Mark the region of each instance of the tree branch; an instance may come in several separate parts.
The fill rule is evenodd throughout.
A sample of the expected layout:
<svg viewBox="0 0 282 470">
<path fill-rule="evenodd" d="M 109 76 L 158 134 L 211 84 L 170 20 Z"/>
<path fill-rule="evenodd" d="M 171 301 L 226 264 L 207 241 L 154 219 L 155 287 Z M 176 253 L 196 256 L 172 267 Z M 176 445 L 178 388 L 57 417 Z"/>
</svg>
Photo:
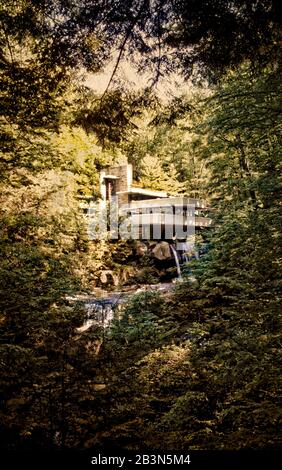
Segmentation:
<svg viewBox="0 0 282 470">
<path fill-rule="evenodd" d="M 145 5 L 146 1 L 144 1 L 136 16 L 133 19 L 127 30 L 124 38 L 120 46 L 119 51 L 118 57 L 112 73 L 106 88 L 102 95 L 103 96 L 99 99 L 102 101 L 107 93 L 110 87 L 112 82 L 120 63 L 126 44 L 138 20 L 139 19 Z"/>
</svg>

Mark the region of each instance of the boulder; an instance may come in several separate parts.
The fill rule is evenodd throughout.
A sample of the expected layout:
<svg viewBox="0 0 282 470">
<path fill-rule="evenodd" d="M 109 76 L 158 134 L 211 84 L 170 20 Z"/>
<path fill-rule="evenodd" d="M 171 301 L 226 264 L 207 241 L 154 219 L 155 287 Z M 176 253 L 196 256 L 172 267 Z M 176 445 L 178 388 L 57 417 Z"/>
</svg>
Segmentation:
<svg viewBox="0 0 282 470">
<path fill-rule="evenodd" d="M 91 384 L 91 388 L 96 391 L 100 391 L 105 389 L 107 386 L 106 384 L 102 384 L 94 383 L 96 384 Z"/>
<path fill-rule="evenodd" d="M 138 256 L 143 256 L 148 250 L 148 249 L 145 243 L 144 243 L 140 241 L 136 241 L 135 248 L 137 257 Z"/>
<path fill-rule="evenodd" d="M 119 278 L 117 274 L 110 270 L 102 270 L 100 276 L 100 282 L 103 284 L 113 284 L 114 286 L 118 286 L 119 284 Z"/>
<path fill-rule="evenodd" d="M 130 277 L 134 277 L 136 273 L 135 274 L 135 269 L 131 266 L 127 266 L 122 270 L 121 275 L 121 281 L 125 283 L 127 282 Z"/>
<path fill-rule="evenodd" d="M 172 256 L 169 243 L 164 241 L 160 241 L 162 242 L 158 242 L 154 248 L 153 247 L 152 253 L 155 258 L 162 261 L 162 260 L 166 260 L 171 258 Z"/>
</svg>

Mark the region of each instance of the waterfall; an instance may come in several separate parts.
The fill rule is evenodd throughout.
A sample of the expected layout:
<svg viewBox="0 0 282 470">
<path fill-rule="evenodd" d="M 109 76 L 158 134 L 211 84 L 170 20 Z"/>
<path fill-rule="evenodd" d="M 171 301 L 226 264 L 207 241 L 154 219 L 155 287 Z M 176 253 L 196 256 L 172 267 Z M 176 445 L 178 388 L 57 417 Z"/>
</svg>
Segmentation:
<svg viewBox="0 0 282 470">
<path fill-rule="evenodd" d="M 179 280 L 183 280 L 182 279 L 180 264 L 178 254 L 174 246 L 172 245 L 170 245 L 171 250 L 174 256 L 176 266 L 177 270 L 178 278 Z"/>
<path fill-rule="evenodd" d="M 176 251 L 182 253 L 180 258 L 183 263 L 187 263 L 193 259 L 194 258 L 198 260 L 199 260 L 199 254 L 195 248 L 195 244 L 187 241 L 177 241 L 176 246 Z"/>
<path fill-rule="evenodd" d="M 94 325 L 100 326 L 105 329 L 109 327 L 113 319 L 114 307 L 110 300 L 94 300 L 85 304 L 86 314 L 86 318 L 83 325 L 75 330 L 80 333 L 81 333 L 87 330 Z"/>
</svg>

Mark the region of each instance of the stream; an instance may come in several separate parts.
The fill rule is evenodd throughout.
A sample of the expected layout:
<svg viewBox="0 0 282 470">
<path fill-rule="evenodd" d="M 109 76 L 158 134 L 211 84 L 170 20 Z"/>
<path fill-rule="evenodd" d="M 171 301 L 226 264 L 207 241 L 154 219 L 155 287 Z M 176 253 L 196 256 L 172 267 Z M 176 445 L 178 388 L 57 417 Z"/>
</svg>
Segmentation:
<svg viewBox="0 0 282 470">
<path fill-rule="evenodd" d="M 92 295 L 78 295 L 71 297 L 67 297 L 67 300 L 74 302 L 80 302 L 84 304 L 86 315 L 82 326 L 76 328 L 76 332 L 80 334 L 88 330 L 95 325 L 107 329 L 111 324 L 114 318 L 114 314 L 120 305 L 126 302 L 132 296 L 139 293 L 153 291 L 162 291 L 165 293 L 170 291 L 174 288 L 176 283 L 183 282 L 183 279 L 181 269 L 181 263 L 185 262 L 187 264 L 189 260 L 186 254 L 181 256 L 173 245 L 169 245 L 174 258 L 177 272 L 177 278 L 172 282 L 153 284 L 149 284 L 143 285 L 137 288 L 135 286 L 126 288 L 119 291 L 109 291 L 99 288 L 95 289 Z M 181 249 L 185 252 L 189 247 L 187 243 L 182 244 Z M 190 280 L 195 283 L 196 279 L 190 274 Z"/>
<path fill-rule="evenodd" d="M 108 291 L 96 288 L 92 295 L 82 294 L 74 296 L 69 296 L 65 299 L 71 302 L 80 302 L 84 304 L 86 313 L 84 322 L 82 326 L 76 328 L 76 333 L 83 333 L 95 325 L 107 329 L 111 324 L 114 317 L 114 313 L 118 306 L 126 302 L 132 296 L 139 293 L 152 291 L 167 292 L 171 291 L 175 287 L 175 283 L 158 283 L 160 284 L 145 285 L 132 289 L 126 289 L 118 291 Z"/>
</svg>

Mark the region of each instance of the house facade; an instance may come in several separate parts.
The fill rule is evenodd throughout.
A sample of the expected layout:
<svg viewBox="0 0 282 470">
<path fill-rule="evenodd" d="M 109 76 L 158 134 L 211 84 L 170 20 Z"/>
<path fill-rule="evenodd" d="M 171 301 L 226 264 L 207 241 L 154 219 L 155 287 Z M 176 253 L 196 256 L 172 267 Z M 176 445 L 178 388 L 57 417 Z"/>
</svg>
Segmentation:
<svg viewBox="0 0 282 470">
<path fill-rule="evenodd" d="M 108 168 L 100 172 L 100 188 L 101 198 L 98 203 L 84 203 L 84 208 L 88 214 L 103 215 L 103 231 L 115 238 L 126 238 L 146 240 L 177 240 L 181 243 L 193 238 L 196 230 L 209 227 L 213 221 L 206 214 L 208 210 L 207 204 L 203 200 L 180 196 L 170 196 L 164 191 L 160 191 L 139 187 L 133 180 L 133 169 L 131 164 L 126 163 Z M 115 219 L 114 224 L 104 223 L 105 217 L 111 221 Z"/>
</svg>

